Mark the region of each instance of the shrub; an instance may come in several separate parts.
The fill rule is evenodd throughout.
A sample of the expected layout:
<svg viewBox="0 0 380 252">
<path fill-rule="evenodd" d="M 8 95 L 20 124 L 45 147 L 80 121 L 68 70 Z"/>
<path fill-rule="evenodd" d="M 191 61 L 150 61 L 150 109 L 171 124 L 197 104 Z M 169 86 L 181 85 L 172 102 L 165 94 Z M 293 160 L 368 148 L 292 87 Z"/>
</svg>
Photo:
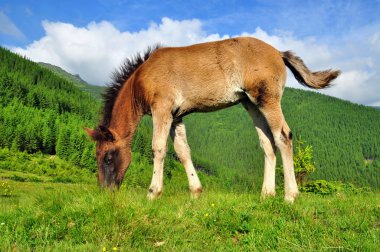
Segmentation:
<svg viewBox="0 0 380 252">
<path fill-rule="evenodd" d="M 371 189 L 368 187 L 358 187 L 350 183 L 344 184 L 346 183 L 338 182 L 332 182 L 324 180 L 315 180 L 317 181 L 312 181 L 301 187 L 301 191 L 324 195 L 327 195 L 332 194 L 336 192 L 341 192 L 358 194 L 361 193 L 371 192 Z"/>
<path fill-rule="evenodd" d="M 316 194 L 327 195 L 332 194 L 342 189 L 342 188 L 339 184 L 332 182 L 331 182 L 324 180 L 317 180 L 308 183 L 304 186 L 301 187 L 301 191 L 306 192 L 314 193 Z"/>
<path fill-rule="evenodd" d="M 302 185 L 306 184 L 308 175 L 315 171 L 315 166 L 312 160 L 312 158 L 313 150 L 311 145 L 308 145 L 304 146 L 305 144 L 302 140 L 300 136 L 297 142 L 298 142 L 298 146 L 295 154 L 293 158 L 294 162 L 294 167 L 297 183 L 302 186 Z"/>
<path fill-rule="evenodd" d="M 301 137 L 300 136 L 297 140 L 297 146 L 295 152 L 293 156 L 294 169 L 297 185 L 302 186 L 306 184 L 308 175 L 314 172 L 315 170 L 315 166 L 313 161 L 313 150 L 312 146 L 303 141 Z M 280 166 L 282 167 L 277 168 L 282 177 L 283 175 L 283 165 Z"/>
</svg>

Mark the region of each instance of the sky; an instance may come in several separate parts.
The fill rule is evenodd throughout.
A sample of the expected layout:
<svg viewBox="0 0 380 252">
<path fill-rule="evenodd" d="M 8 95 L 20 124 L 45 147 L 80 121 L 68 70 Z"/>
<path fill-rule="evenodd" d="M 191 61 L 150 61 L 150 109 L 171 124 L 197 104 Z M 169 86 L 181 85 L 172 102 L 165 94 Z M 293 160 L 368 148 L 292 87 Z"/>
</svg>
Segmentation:
<svg viewBox="0 0 380 252">
<path fill-rule="evenodd" d="M 250 36 L 258 38 L 270 44 L 281 51 L 291 50 L 301 57 L 311 70 L 340 69 L 342 74 L 331 88 L 319 92 L 356 103 L 372 106 L 380 106 L 380 0 L 339 0 L 331 1 L 323 0 L 305 1 L 291 0 L 217 1 L 195 0 L 181 1 L 169 0 L 152 1 L 110 0 L 70 0 L 62 1 L 40 0 L 0 0 L 0 45 L 37 62 L 47 62 L 61 67 L 70 73 L 78 74 L 89 83 L 97 85 L 104 85 L 110 82 L 110 76 L 126 57 L 130 57 L 150 46 L 159 43 L 168 46 L 181 46 L 239 36 Z M 304 89 L 296 81 L 292 75 L 288 73 L 287 86 Z"/>
</svg>

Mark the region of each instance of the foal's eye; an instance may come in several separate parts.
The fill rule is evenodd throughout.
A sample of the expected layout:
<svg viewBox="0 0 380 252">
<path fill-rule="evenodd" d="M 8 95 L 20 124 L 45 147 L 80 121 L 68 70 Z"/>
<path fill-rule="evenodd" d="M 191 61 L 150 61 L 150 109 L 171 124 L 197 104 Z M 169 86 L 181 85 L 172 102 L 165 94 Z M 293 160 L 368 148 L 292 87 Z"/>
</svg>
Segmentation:
<svg viewBox="0 0 380 252">
<path fill-rule="evenodd" d="M 108 165 L 112 163 L 112 158 L 107 158 L 103 161 Z"/>
<path fill-rule="evenodd" d="M 104 158 L 104 163 L 108 165 L 112 163 L 113 160 L 112 155 L 113 154 L 107 153 Z"/>
</svg>

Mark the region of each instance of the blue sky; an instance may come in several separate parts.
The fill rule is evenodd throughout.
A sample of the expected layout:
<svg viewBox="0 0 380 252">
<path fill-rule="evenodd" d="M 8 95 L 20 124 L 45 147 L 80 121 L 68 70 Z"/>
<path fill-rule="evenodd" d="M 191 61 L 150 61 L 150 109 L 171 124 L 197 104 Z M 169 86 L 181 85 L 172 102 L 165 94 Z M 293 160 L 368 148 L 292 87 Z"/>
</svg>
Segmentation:
<svg viewBox="0 0 380 252">
<path fill-rule="evenodd" d="M 203 21 L 205 31 L 212 33 L 228 34 L 232 35 L 252 31 L 258 26 L 271 33 L 278 30 L 291 31 L 298 36 L 320 36 L 324 39 L 332 39 L 336 37 L 345 36 L 345 33 L 379 23 L 380 1 L 291 1 L 284 0 L 280 1 L 206 1 L 202 0 L 184 1 L 134 1 L 112 0 L 87 1 L 81 0 L 77 1 L 25 0 L 0 1 L 0 9 L 19 29 L 25 35 L 22 39 L 2 34 L 0 38 L 2 43 L 23 46 L 43 36 L 44 31 L 41 25 L 42 20 L 65 22 L 80 26 L 84 26 L 93 21 L 98 22 L 105 20 L 109 21 L 121 30 L 137 31 L 145 27 L 151 22 L 159 22 L 163 16 L 176 20 L 180 20 L 197 18 Z"/>
<path fill-rule="evenodd" d="M 202 1 L 198 0 L 182 1 L 136 1 L 110 0 L 86 1 L 8 0 L 0 2 L 0 44 L 37 61 L 44 61 L 58 65 L 71 72 L 78 73 L 89 82 L 99 85 L 105 84 L 112 69 L 118 65 L 124 56 L 129 56 L 143 47 L 156 42 L 162 42 L 168 45 L 183 45 L 241 35 L 255 36 L 271 44 L 281 50 L 291 49 L 300 55 L 311 68 L 340 68 L 344 73 L 334 88 L 323 92 L 351 101 L 368 105 L 380 105 L 380 1 L 260 1 Z M 290 77 L 288 81 L 290 86 L 299 87 Z"/>
</svg>

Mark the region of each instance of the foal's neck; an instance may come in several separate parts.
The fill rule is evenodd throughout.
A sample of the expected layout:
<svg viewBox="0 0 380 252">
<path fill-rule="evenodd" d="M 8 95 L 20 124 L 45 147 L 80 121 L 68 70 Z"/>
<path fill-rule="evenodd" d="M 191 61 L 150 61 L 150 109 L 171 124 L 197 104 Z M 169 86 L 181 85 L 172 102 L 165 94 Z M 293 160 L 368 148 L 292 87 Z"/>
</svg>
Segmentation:
<svg viewBox="0 0 380 252">
<path fill-rule="evenodd" d="M 110 128 L 114 130 L 118 134 L 120 138 L 124 139 L 127 138 L 131 141 L 142 117 L 144 115 L 143 106 L 136 106 L 136 102 L 143 102 L 138 99 L 136 100 L 135 93 L 133 90 L 133 82 L 129 80 L 122 89 L 119 94 L 116 100 L 112 111 L 112 115 L 110 123 Z"/>
</svg>

